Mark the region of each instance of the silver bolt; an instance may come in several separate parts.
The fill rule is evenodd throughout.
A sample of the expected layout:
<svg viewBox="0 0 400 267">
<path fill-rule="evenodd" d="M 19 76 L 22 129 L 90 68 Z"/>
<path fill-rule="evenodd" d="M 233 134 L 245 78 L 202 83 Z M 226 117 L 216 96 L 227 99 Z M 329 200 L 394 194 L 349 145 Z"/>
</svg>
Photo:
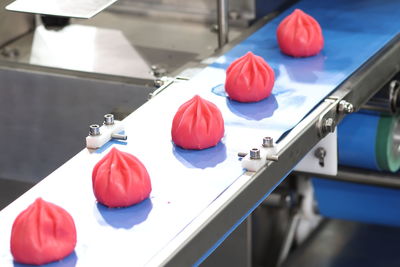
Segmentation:
<svg viewBox="0 0 400 267">
<path fill-rule="evenodd" d="M 333 133 L 335 129 L 335 120 L 333 118 L 329 118 L 325 120 L 323 124 L 323 130 L 328 133 Z"/>
<path fill-rule="evenodd" d="M 263 147 L 273 147 L 274 145 L 273 138 L 271 137 L 264 137 L 263 140 Z"/>
<path fill-rule="evenodd" d="M 92 136 L 96 136 L 100 135 L 100 126 L 96 124 L 93 124 L 89 126 L 89 135 Z"/>
<path fill-rule="evenodd" d="M 319 165 L 322 167 L 324 167 L 324 160 L 326 156 L 327 152 L 326 151 L 323 147 L 318 147 L 315 151 L 314 153 L 315 157 L 319 159 Z"/>
<path fill-rule="evenodd" d="M 155 79 L 154 82 L 154 86 L 158 88 L 162 86 L 164 83 L 164 81 L 160 79 Z"/>
<path fill-rule="evenodd" d="M 112 114 L 108 114 L 104 115 L 104 124 L 107 125 L 113 125 L 114 123 L 114 115 Z"/>
<path fill-rule="evenodd" d="M 353 113 L 354 111 L 354 106 L 350 103 L 344 100 L 341 100 L 339 103 L 339 104 L 338 108 L 339 112 L 347 114 Z"/>
<path fill-rule="evenodd" d="M 261 159 L 260 150 L 258 148 L 254 148 L 250 150 L 250 159 L 254 159 L 253 160 L 257 159 Z"/>
<path fill-rule="evenodd" d="M 127 140 L 127 135 L 119 134 L 114 133 L 114 134 L 111 135 L 112 140 L 113 139 L 120 140 Z"/>
</svg>

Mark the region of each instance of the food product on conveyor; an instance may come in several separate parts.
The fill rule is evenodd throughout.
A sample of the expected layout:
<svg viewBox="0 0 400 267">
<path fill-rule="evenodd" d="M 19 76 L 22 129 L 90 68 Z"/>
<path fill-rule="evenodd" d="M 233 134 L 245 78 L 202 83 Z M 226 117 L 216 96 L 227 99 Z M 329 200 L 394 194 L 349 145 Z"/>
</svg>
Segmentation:
<svg viewBox="0 0 400 267">
<path fill-rule="evenodd" d="M 241 102 L 257 102 L 270 96 L 275 80 L 274 71 L 262 57 L 255 55 L 251 52 L 248 52 L 247 54 L 231 63 L 226 72 L 226 76 L 225 89 L 229 97 L 234 100 Z"/>
<path fill-rule="evenodd" d="M 92 182 L 94 194 L 97 200 L 104 205 L 110 207 L 127 207 L 139 203 L 148 198 L 152 189 L 151 184 L 150 177 L 145 167 L 138 158 L 126 152 L 123 152 L 113 147 L 110 152 L 101 159 L 94 167 L 92 175 Z"/>
<path fill-rule="evenodd" d="M 296 9 L 293 13 L 286 17 L 279 25 L 277 31 L 277 37 L 279 46 L 282 52 L 293 57 L 309 57 L 318 54 L 322 49 L 324 45 L 324 40 L 321 28 L 318 22 L 311 16 L 305 13 L 301 9 Z"/>
<path fill-rule="evenodd" d="M 215 146 L 220 141 L 224 134 L 224 121 L 220 111 L 216 105 L 196 95 L 190 100 L 180 106 L 173 120 L 171 133 L 173 142 L 178 146 L 187 149 L 194 149 L 199 150 Z"/>
<path fill-rule="evenodd" d="M 74 221 L 70 214 L 62 208 L 54 204 L 47 202 L 39 198 L 25 210 L 18 215 L 13 224 L 11 236 L 11 252 L 15 260 L 20 263 L 27 264 L 40 265 L 60 260 L 72 253 L 75 247 L 77 239 Z"/>
</svg>

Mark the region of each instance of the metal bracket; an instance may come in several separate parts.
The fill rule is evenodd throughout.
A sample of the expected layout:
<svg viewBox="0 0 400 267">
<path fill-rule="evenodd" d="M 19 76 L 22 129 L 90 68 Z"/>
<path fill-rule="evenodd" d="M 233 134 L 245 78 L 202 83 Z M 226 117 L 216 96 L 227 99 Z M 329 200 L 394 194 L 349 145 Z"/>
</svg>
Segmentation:
<svg viewBox="0 0 400 267">
<path fill-rule="evenodd" d="M 345 115 L 354 112 L 354 106 L 350 103 L 345 100 L 335 97 L 331 96 L 324 101 L 329 104 L 325 111 L 321 113 L 317 122 L 316 126 L 318 130 L 318 136 L 322 138 L 328 134 L 334 132 L 337 125 Z"/>
</svg>

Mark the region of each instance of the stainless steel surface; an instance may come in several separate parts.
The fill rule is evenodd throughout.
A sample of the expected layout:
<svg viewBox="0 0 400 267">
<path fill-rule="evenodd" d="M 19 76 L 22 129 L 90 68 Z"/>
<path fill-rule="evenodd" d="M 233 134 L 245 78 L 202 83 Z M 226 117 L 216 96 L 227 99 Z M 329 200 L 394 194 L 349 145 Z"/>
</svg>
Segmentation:
<svg viewBox="0 0 400 267">
<path fill-rule="evenodd" d="M 114 123 L 114 115 L 112 114 L 108 114 L 104 115 L 104 124 L 107 125 L 113 125 Z"/>
<path fill-rule="evenodd" d="M 199 266 L 204 267 L 212 267 L 231 266 L 250 267 L 252 266 L 251 262 L 252 234 L 251 236 L 252 224 L 250 217 L 242 223 L 210 256 Z"/>
<path fill-rule="evenodd" d="M 217 0 L 217 5 L 218 25 L 218 44 L 219 48 L 222 48 L 227 42 L 228 44 L 228 34 L 229 28 L 228 15 L 229 5 L 228 7 L 229 0 Z"/>
<path fill-rule="evenodd" d="M 263 140 L 263 147 L 272 147 L 274 146 L 274 142 L 272 137 L 264 137 Z"/>
<path fill-rule="evenodd" d="M 90 18 L 94 16 L 115 2 L 117 0 L 81 0 L 77 1 L 73 0 L 37 0 L 33 1 L 27 0 L 17 0 L 7 6 L 6 9 L 12 11 L 28 13 L 37 14 L 48 15 L 77 18 L 86 19 Z"/>
<path fill-rule="evenodd" d="M 398 174 L 393 174 L 381 172 L 377 172 L 361 169 L 345 167 L 340 166 L 337 175 L 335 176 L 326 175 L 322 174 L 318 174 L 318 177 L 328 179 L 354 183 L 370 185 L 386 187 L 393 188 L 400 188 L 400 180 Z M 308 176 L 315 176 L 315 174 L 300 172 Z"/>
<path fill-rule="evenodd" d="M 147 100 L 147 96 L 154 88 L 144 86 L 145 81 L 111 76 L 88 74 L 78 72 L 62 71 L 57 71 L 47 68 L 39 68 L 26 65 L 10 64 L 0 67 L 0 117 L 1 122 L 0 135 L 8 137 L 0 139 L 0 146 L 5 153 L 0 153 L 0 178 L 36 183 L 49 174 L 81 150 L 85 145 L 82 138 L 88 134 L 88 125 L 99 120 L 105 113 L 122 114 L 129 114 L 137 108 Z M 28 128 L 32 130 L 28 134 L 23 130 Z M 53 129 L 57 129 L 57 134 L 54 133 Z"/>
<path fill-rule="evenodd" d="M 203 59 L 213 54 L 218 46 L 216 33 L 211 32 L 207 24 L 196 22 L 183 22 L 177 19 L 168 19 L 160 17 L 151 17 L 106 11 L 93 18 L 85 21 L 73 19 L 70 26 L 60 31 L 47 30 L 40 26 L 35 32 L 26 35 L 5 47 L 11 51 L 15 49 L 19 50 L 19 58 L 0 58 L 4 60 L 57 68 L 146 79 L 155 79 L 150 66 L 156 65 L 166 69 L 168 76 L 176 76 L 185 69 L 197 67 Z M 230 40 L 236 39 L 242 34 L 243 28 L 231 27 L 229 32 Z"/>
<path fill-rule="evenodd" d="M 397 267 L 400 263 L 400 257 L 398 251 L 398 241 L 400 237 L 400 229 L 397 227 L 393 227 L 359 223 L 337 220 L 327 220 L 314 232 L 306 242 L 295 250 L 284 263 L 281 267 L 355 267 L 359 266 L 368 267 L 375 267 L 379 266 L 392 267 Z"/>
<path fill-rule="evenodd" d="M 12 1 L 7 0 L 1 2 L 0 7 L 0 47 L 9 42 L 16 39 L 30 31 L 34 28 L 34 17 L 31 15 L 14 13 L 4 10 L 5 6 Z M 12 24 L 12 27 L 8 26 Z"/>
<path fill-rule="evenodd" d="M 56 31 L 47 29 L 43 26 L 37 27 L 34 33 L 33 41 L 29 61 L 30 64 L 81 71 L 135 77 L 147 79 L 153 79 L 149 65 L 144 57 L 128 40 L 120 30 L 104 29 L 91 26 L 75 25 L 67 26 L 60 30 Z"/>
<path fill-rule="evenodd" d="M 89 126 L 89 135 L 92 136 L 96 136 L 100 135 L 100 126 L 96 124 L 93 124 Z"/>
<path fill-rule="evenodd" d="M 260 155 L 260 150 L 258 148 L 254 148 L 250 150 L 250 159 L 257 160 L 259 160 L 261 158 Z"/>
<path fill-rule="evenodd" d="M 178 18 L 182 21 L 183 20 L 189 21 L 216 22 L 217 14 L 217 9 L 216 0 L 120 0 L 109 9 L 117 11 L 128 12 L 134 14 L 138 14 L 156 17 L 171 17 Z M 229 13 L 232 13 L 231 19 L 237 24 L 248 25 L 249 21 L 256 19 L 256 0 L 229 0 Z M 273 9 L 275 3 L 271 3 Z M 280 3 L 284 1 L 277 1 Z"/>
<path fill-rule="evenodd" d="M 306 153 L 324 137 L 320 135 L 318 124 L 327 117 L 335 116 L 337 123 L 343 118 L 337 111 L 339 102 L 343 100 L 353 104 L 357 111 L 370 97 L 398 71 L 400 59 L 400 47 L 399 38 L 395 38 L 348 79 L 329 97 L 317 107 L 286 136 L 279 144 L 280 149 L 278 153 L 279 161 L 275 162 L 268 161 L 265 166 L 256 173 L 249 173 L 242 176 L 210 205 L 207 210 L 199 216 L 186 228 L 181 232 L 180 236 L 171 242 L 168 248 L 159 253 L 150 264 L 172 266 L 180 266 L 194 263 L 200 257 L 206 253 L 211 246 L 217 243 L 221 236 L 226 236 L 235 228 L 235 224 L 244 220 L 247 216 L 267 195 L 290 171 Z"/>
</svg>

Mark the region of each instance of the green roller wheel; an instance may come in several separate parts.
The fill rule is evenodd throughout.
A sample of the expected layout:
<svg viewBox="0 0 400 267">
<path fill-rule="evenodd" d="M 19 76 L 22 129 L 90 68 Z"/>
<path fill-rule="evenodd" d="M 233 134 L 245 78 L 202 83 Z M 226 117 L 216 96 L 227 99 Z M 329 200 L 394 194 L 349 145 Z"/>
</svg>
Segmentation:
<svg viewBox="0 0 400 267">
<path fill-rule="evenodd" d="M 376 141 L 376 155 L 378 164 L 381 169 L 385 171 L 396 172 L 400 169 L 400 129 L 399 116 L 384 116 L 382 115 L 379 121 L 377 134 Z"/>
</svg>

